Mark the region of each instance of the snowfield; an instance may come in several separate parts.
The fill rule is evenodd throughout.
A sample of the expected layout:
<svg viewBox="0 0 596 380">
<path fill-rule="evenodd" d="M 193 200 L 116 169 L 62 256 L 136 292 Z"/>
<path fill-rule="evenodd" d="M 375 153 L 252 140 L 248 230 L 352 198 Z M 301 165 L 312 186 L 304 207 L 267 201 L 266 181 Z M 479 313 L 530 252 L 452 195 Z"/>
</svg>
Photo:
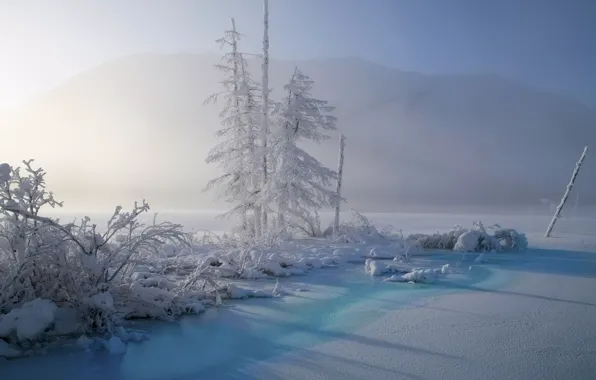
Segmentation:
<svg viewBox="0 0 596 380">
<path fill-rule="evenodd" d="M 38 345 L 34 356 L 0 361 L 2 379 L 43 377 L 49 379 L 197 379 L 201 378 L 320 379 L 515 379 L 526 378 L 555 379 L 590 379 L 595 370 L 596 338 L 596 253 L 595 218 L 569 218 L 560 220 L 551 239 L 541 237 L 549 217 L 426 215 L 370 215 L 376 225 L 389 224 L 403 228 L 403 234 L 430 234 L 432 241 L 452 241 L 452 235 L 464 236 L 454 225 L 469 226 L 475 220 L 494 221 L 527 233 L 529 250 L 476 252 L 426 249 L 399 241 L 332 242 L 316 239 L 295 241 L 280 249 L 248 253 L 241 276 L 231 274 L 237 267 L 225 259 L 239 257 L 208 244 L 201 245 L 199 255 L 217 283 L 220 307 L 212 307 L 205 297 L 188 311 L 202 314 L 170 322 L 134 320 L 115 330 L 111 337 L 77 335 L 76 339 Z M 68 335 L 72 315 L 46 300 L 36 300 L 0 318 L 0 335 L 25 338 L 64 331 Z M 136 273 L 140 289 L 165 302 L 167 292 L 191 267 L 190 257 L 163 254 L 163 262 L 175 261 L 178 272 L 158 277 L 149 267 Z M 23 348 L 0 339 L 0 355 L 9 358 L 24 355 Z M 89 300 L 95 307 L 112 309 L 114 300 L 104 294 Z M 454 232 L 433 235 L 437 230 Z"/>
</svg>

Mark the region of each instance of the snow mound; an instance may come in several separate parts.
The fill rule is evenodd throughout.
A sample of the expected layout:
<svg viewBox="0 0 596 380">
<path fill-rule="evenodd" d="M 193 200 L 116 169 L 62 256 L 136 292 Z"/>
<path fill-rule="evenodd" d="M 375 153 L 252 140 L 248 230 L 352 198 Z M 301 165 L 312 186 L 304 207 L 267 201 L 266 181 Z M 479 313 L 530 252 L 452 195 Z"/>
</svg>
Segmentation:
<svg viewBox="0 0 596 380">
<path fill-rule="evenodd" d="M 82 335 L 76 340 L 76 344 L 77 346 L 82 348 L 87 349 L 94 343 L 94 339 L 92 339 L 86 336 L 87 335 Z"/>
<path fill-rule="evenodd" d="M 525 234 L 519 232 L 514 229 L 506 228 L 501 228 L 498 224 L 485 228 L 482 222 L 474 222 L 472 229 L 465 229 L 458 225 L 446 233 L 437 233 L 429 235 L 423 234 L 414 234 L 407 237 L 406 242 L 407 244 L 425 249 L 444 249 L 462 252 L 479 252 L 502 251 L 523 251 L 527 249 L 528 243 Z"/>
<path fill-rule="evenodd" d="M 54 323 L 57 306 L 51 301 L 38 298 L 25 304 L 20 308 L 14 309 L 6 315 L 0 316 L 0 337 L 6 338 L 15 332 L 18 341 L 30 340 L 34 340 L 44 333 L 46 329 Z"/>
<path fill-rule="evenodd" d="M 8 343 L 1 339 L 0 340 L 0 358 L 14 358 L 18 357 L 22 355 L 22 351 L 18 348 Z"/>
<path fill-rule="evenodd" d="M 419 283 L 433 283 L 440 279 L 441 277 L 445 277 L 449 271 L 449 263 L 440 268 L 428 269 L 415 269 L 403 275 L 394 275 L 389 278 L 385 279 L 385 281 L 390 282 L 396 282 Z"/>
<path fill-rule="evenodd" d="M 380 276 L 386 273 L 406 273 L 408 270 L 400 267 L 395 264 L 391 263 L 392 264 L 386 264 L 380 261 L 374 260 L 370 259 L 366 259 L 364 267 L 365 267 L 365 273 L 366 273 L 372 276 Z"/>
<path fill-rule="evenodd" d="M 112 336 L 110 339 L 102 341 L 102 344 L 106 351 L 114 355 L 122 355 L 126 353 L 127 349 L 127 347 L 124 343 L 120 338 L 116 336 Z"/>
</svg>

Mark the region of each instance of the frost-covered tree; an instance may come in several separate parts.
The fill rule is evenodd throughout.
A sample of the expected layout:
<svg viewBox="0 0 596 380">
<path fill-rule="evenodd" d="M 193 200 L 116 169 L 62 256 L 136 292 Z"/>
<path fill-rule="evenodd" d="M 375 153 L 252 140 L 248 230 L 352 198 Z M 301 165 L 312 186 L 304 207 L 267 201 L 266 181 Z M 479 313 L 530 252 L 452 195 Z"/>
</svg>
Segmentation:
<svg viewBox="0 0 596 380">
<path fill-rule="evenodd" d="M 334 206 L 337 198 L 336 192 L 329 188 L 337 176 L 336 172 L 326 167 L 302 148 L 300 142 L 309 141 L 318 143 L 330 137 L 325 132 L 335 130 L 336 118 L 330 114 L 334 108 L 328 105 L 326 101 L 316 99 L 310 94 L 314 82 L 296 67 L 289 83 L 284 86 L 287 95 L 281 105 L 271 132 L 272 149 L 276 170 L 270 177 L 268 182 L 266 199 L 277 206 L 278 214 L 278 223 L 283 224 L 288 223 L 303 228 L 306 223 L 311 234 L 311 227 L 317 224 L 317 211 L 324 207 Z"/>
<path fill-rule="evenodd" d="M 232 29 L 226 31 L 223 38 L 217 40 L 221 48 L 228 47 L 232 49 L 222 57 L 222 62 L 215 67 L 225 75 L 221 83 L 223 91 L 209 97 L 205 103 L 216 102 L 220 96 L 223 100 L 223 107 L 220 114 L 222 127 L 215 135 L 223 140 L 211 150 L 206 158 L 207 163 L 218 163 L 224 173 L 207 184 L 207 189 L 215 188 L 219 189 L 219 195 L 233 206 L 224 216 L 230 217 L 239 216 L 242 222 L 242 227 L 246 233 L 260 235 L 260 212 L 258 208 L 258 201 L 261 185 L 261 169 L 258 163 L 258 149 L 257 142 L 260 137 L 258 93 L 260 87 L 251 79 L 245 54 L 238 51 L 238 42 L 241 36 L 236 30 L 234 19 L 232 19 Z"/>
</svg>

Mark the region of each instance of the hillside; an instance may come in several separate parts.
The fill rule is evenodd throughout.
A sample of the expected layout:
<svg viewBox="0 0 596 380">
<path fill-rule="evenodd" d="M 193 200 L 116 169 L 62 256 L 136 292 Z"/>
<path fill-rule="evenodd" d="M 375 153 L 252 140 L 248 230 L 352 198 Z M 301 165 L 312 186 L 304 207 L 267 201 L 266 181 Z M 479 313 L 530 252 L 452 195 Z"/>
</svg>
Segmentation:
<svg viewBox="0 0 596 380">
<path fill-rule="evenodd" d="M 558 198 L 584 145 L 596 145 L 596 111 L 567 99 L 529 88 L 496 76 L 429 76 L 388 68 L 355 58 L 298 62 L 302 69 L 316 81 L 315 94 L 337 106 L 338 125 L 348 138 L 345 177 L 346 196 L 360 209 L 388 211 L 402 210 L 404 204 L 429 206 L 447 204 L 472 205 L 539 204 L 539 198 Z M 48 170 L 52 187 L 61 198 L 72 204 L 93 202 L 108 205 L 145 196 L 158 207 L 171 208 L 219 207 L 211 195 L 200 192 L 206 180 L 218 171 L 204 164 L 204 158 L 214 142 L 213 134 L 218 127 L 217 107 L 201 105 L 205 98 L 218 90 L 218 73 L 213 67 L 217 56 L 205 55 L 136 55 L 109 62 L 81 74 L 40 98 L 15 117 L 4 130 L 6 140 L 20 142 L 7 147 L 4 156 L 13 161 L 33 156 Z M 271 80 L 274 99 L 282 96 L 281 87 L 292 71 L 295 62 L 271 61 Z M 337 141 L 334 135 L 331 141 L 316 149 L 316 155 L 334 167 L 336 162 Z M 594 203 L 595 177 L 579 175 L 583 203 Z M 589 156 L 585 166 L 590 167 L 595 163 Z"/>
</svg>

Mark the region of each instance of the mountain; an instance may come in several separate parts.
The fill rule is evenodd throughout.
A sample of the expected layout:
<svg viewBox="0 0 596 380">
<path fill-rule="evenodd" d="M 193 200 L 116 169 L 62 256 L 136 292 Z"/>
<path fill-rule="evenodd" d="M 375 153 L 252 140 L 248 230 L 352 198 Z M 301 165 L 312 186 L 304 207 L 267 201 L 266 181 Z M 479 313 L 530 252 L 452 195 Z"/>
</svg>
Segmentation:
<svg viewBox="0 0 596 380">
<path fill-rule="evenodd" d="M 356 58 L 292 62 L 271 60 L 272 98 L 283 97 L 282 87 L 296 63 L 315 80 L 314 94 L 337 107 L 338 127 L 347 137 L 345 169 L 345 195 L 356 208 L 373 211 L 398 211 L 414 205 L 424 205 L 431 208 L 443 205 L 487 205 L 500 207 L 539 204 L 541 198 L 559 199 L 584 145 L 596 145 L 596 110 L 562 97 L 534 89 L 497 76 L 483 75 L 431 76 L 389 68 Z M 215 141 L 213 134 L 219 125 L 217 106 L 202 106 L 208 95 L 218 91 L 219 74 L 213 67 L 219 57 L 209 54 L 137 55 L 108 62 L 82 73 L 38 99 L 12 119 L 3 136 L 14 143 L 6 145 L 4 155 L 13 162 L 33 156 L 46 168 L 52 189 L 70 204 L 111 204 L 143 197 L 162 208 L 190 208 L 221 207 L 210 195 L 201 192 L 206 181 L 218 173 L 217 168 L 203 163 L 208 151 Z M 583 189 L 581 203 L 596 203 L 591 191 L 596 183 L 596 178 L 590 175 L 594 162 L 589 155 L 577 184 Z M 337 134 L 329 141 L 312 148 L 316 156 L 334 168 L 337 160 Z M 251 66 L 257 76 L 259 68 L 254 61 Z"/>
</svg>

